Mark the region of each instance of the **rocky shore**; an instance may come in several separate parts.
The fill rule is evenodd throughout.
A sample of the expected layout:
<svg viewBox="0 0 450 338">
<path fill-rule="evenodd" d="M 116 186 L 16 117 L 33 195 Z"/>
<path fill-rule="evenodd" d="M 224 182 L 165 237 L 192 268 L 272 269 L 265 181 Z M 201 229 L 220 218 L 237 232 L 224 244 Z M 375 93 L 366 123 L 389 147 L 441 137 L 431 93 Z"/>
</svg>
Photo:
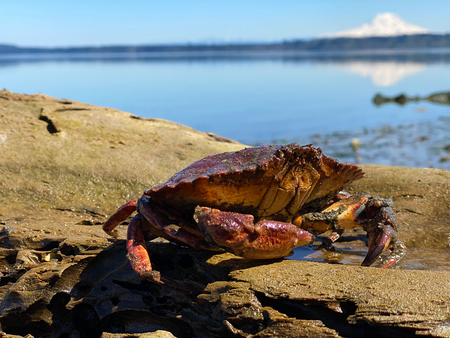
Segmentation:
<svg viewBox="0 0 450 338">
<path fill-rule="evenodd" d="M 214 153 L 242 149 L 244 145 L 216 135 L 202 133 L 185 126 L 159 119 L 146 119 L 120 111 L 42 95 L 23 95 L 2 90 L 0 97 L 0 335 L 9 337 L 31 335 L 35 337 L 151 337 L 361 337 L 405 337 L 416 336 L 450 337 L 450 172 L 445 170 L 363 165 L 367 177 L 350 186 L 350 192 L 364 192 L 394 198 L 398 217 L 399 235 L 409 249 L 405 259 L 395 269 L 363 268 L 356 264 L 332 264 L 282 259 L 274 261 L 245 260 L 227 253 L 221 254 L 196 250 L 156 239 L 148 244 L 154 266 L 164 275 L 184 286 L 183 291 L 161 287 L 142 280 L 131 270 L 126 257 L 125 242 L 126 225 L 119 226 L 119 239 L 109 238 L 101 229 L 104 220 L 123 202 L 141 195 L 143 190 L 160 183 L 195 160 Z M 342 256 L 353 253 L 366 251 L 363 233 L 359 230 L 347 234 L 348 239 L 336 247 Z"/>
</svg>

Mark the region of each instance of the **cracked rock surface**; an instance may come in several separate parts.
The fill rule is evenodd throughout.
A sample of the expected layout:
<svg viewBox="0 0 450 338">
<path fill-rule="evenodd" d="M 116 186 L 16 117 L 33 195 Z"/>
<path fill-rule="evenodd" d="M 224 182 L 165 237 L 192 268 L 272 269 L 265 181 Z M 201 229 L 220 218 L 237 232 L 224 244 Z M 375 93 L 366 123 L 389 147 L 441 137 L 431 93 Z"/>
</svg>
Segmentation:
<svg viewBox="0 0 450 338">
<path fill-rule="evenodd" d="M 396 206 L 400 237 L 408 247 L 408 252 L 398 268 L 385 270 L 358 266 L 366 249 L 363 233 L 352 231 L 347 241 L 337 245 L 336 255 L 356 257 L 353 264 L 331 264 L 283 259 L 267 261 L 246 260 L 227 253 L 218 254 L 178 246 L 159 239 L 148 242 L 154 268 L 183 287 L 177 290 L 162 287 L 140 279 L 131 269 L 126 257 L 125 242 L 126 224 L 119 226 L 119 239 L 109 238 L 101 229 L 104 220 L 124 201 L 141 196 L 143 190 L 160 183 L 195 160 L 210 154 L 241 149 L 243 145 L 213 134 L 205 134 L 175 123 L 157 119 L 143 119 L 125 112 L 42 95 L 23 95 L 2 90 L 0 97 L 0 333 L 9 337 L 30 335 L 37 337 L 368 337 L 450 336 L 450 173 L 444 170 L 373 166 L 363 166 L 368 176 L 350 186 L 350 192 L 365 192 L 393 198 Z"/>
</svg>

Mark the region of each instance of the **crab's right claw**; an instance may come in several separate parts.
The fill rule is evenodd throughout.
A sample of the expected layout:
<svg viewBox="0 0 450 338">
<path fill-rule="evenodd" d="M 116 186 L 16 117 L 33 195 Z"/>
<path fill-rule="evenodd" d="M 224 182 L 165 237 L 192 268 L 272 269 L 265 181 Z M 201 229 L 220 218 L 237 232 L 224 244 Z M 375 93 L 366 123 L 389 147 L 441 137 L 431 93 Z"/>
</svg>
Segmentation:
<svg viewBox="0 0 450 338">
<path fill-rule="evenodd" d="M 400 260 L 406 253 L 406 248 L 404 244 L 397 237 L 397 232 L 394 228 L 389 225 L 382 225 L 374 231 L 368 234 L 368 244 L 369 248 L 365 258 L 361 266 L 368 266 L 372 265 L 383 252 L 390 247 L 391 251 L 387 258 L 383 260 L 383 265 L 380 267 L 385 268 L 390 267 Z"/>
</svg>

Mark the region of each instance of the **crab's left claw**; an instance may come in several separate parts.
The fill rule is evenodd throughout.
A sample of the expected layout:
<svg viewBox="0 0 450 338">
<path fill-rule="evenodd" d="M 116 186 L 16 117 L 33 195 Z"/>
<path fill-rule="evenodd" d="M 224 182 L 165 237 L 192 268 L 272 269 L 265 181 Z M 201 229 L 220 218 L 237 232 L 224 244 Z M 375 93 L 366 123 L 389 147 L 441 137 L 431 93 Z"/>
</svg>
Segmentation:
<svg viewBox="0 0 450 338">
<path fill-rule="evenodd" d="M 389 248 L 391 251 L 387 257 L 383 260 L 383 264 L 380 268 L 387 268 L 395 264 L 405 255 L 406 251 L 406 247 L 402 241 L 397 238 L 397 232 L 394 228 L 389 225 L 381 225 L 380 228 L 375 231 L 368 234 L 369 248 L 365 258 L 361 266 L 369 266 L 374 263 L 376 259 L 380 256 L 382 252 Z"/>
<path fill-rule="evenodd" d="M 387 257 L 383 261 L 382 268 L 390 267 L 400 260 L 406 254 L 406 246 L 398 239 L 396 227 L 396 218 L 393 209 L 394 205 L 391 199 L 386 199 L 376 196 L 370 197 L 366 204 L 364 212 L 359 216 L 359 221 L 367 231 L 368 243 L 369 248 L 365 258 L 362 264 L 364 266 L 369 266 L 375 262 L 382 252 L 389 248 L 391 251 Z"/>
<path fill-rule="evenodd" d="M 381 253 L 387 249 L 391 241 L 392 235 L 395 230 L 390 226 L 385 226 L 374 231 L 367 234 L 368 240 L 368 250 L 364 260 L 362 263 L 362 266 L 368 266 L 372 265 L 381 254 Z"/>
</svg>

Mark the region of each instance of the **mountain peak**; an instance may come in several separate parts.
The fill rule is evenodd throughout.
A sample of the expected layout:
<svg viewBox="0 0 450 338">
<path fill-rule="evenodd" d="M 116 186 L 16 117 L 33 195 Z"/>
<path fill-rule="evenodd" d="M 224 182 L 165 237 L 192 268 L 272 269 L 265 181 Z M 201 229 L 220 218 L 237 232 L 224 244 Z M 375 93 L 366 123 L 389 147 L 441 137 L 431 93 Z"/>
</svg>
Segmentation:
<svg viewBox="0 0 450 338">
<path fill-rule="evenodd" d="M 372 21 L 372 22 L 356 28 L 332 34 L 333 37 L 347 37 L 356 38 L 380 36 L 398 36 L 403 35 L 426 34 L 431 33 L 428 29 L 412 24 L 406 22 L 397 15 L 393 13 L 378 13 Z"/>
</svg>

